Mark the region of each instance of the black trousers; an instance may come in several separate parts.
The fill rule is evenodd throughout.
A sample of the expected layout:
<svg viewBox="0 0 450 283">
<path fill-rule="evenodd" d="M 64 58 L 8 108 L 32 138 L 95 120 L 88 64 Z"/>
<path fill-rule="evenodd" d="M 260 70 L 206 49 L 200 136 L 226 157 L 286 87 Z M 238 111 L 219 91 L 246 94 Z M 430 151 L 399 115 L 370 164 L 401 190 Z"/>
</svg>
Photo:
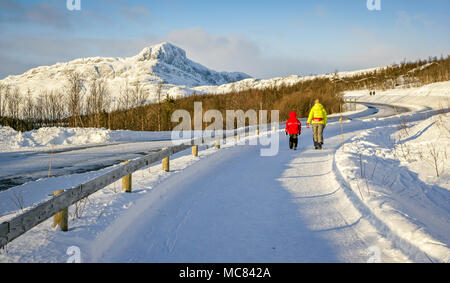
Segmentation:
<svg viewBox="0 0 450 283">
<path fill-rule="evenodd" d="M 298 144 L 298 134 L 292 134 L 294 135 L 290 135 L 289 144 L 290 149 L 295 148 L 297 148 Z"/>
</svg>

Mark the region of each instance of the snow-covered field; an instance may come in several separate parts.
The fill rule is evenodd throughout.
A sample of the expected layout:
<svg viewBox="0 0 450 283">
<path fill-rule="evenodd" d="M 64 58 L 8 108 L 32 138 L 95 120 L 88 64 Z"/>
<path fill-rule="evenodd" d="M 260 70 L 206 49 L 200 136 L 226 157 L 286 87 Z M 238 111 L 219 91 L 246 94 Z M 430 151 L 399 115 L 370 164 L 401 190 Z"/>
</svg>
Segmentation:
<svg viewBox="0 0 450 283">
<path fill-rule="evenodd" d="M 393 105 L 413 107 L 418 110 L 425 109 L 445 109 L 450 108 L 450 81 L 440 82 L 431 84 L 416 88 L 404 88 L 381 91 L 377 90 L 375 96 L 368 96 L 369 90 L 355 91 L 350 91 L 345 93 L 345 98 L 355 98 L 360 102 L 371 102 L 389 104 Z"/>
<path fill-rule="evenodd" d="M 199 158 L 190 156 L 190 151 L 179 153 L 171 159 L 171 173 L 163 172 L 159 165 L 136 172 L 133 176 L 133 194 L 120 193 L 120 183 L 113 184 L 91 196 L 78 207 L 84 210 L 80 218 L 75 217 L 75 207 L 70 208 L 70 231 L 66 233 L 51 228 L 52 221 L 48 220 L 11 243 L 0 254 L 0 262 L 64 262 L 68 259 L 67 248 L 74 246 L 80 247 L 83 262 L 352 262 L 450 262 L 450 183 L 448 154 L 450 118 L 446 104 L 449 98 L 449 81 L 415 89 L 393 90 L 379 93 L 374 97 L 365 92 L 348 92 L 346 96 L 373 103 L 387 103 L 414 108 L 412 112 L 387 116 L 383 111 L 368 117 L 344 122 L 344 147 L 342 143 L 341 124 L 332 121 L 325 130 L 325 151 L 312 150 L 312 130 L 304 128 L 299 150 L 295 152 L 288 150 L 286 137 L 280 130 L 280 152 L 275 157 L 260 157 L 259 152 L 260 146 L 236 145 L 230 142 L 219 150 L 202 148 Z M 21 211 L 14 205 L 22 196 L 28 204 L 41 199 L 54 190 L 49 187 L 50 178 L 0 192 L 1 222 Z M 102 172 L 91 172 L 77 175 L 56 177 L 61 186 L 92 177 Z"/>
<path fill-rule="evenodd" d="M 408 250 L 418 248 L 418 250 L 411 250 L 410 258 L 417 261 L 424 253 L 432 261 L 438 259 L 445 262 L 450 262 L 450 250 L 448 246 L 450 238 L 450 164 L 447 153 L 450 141 L 450 135 L 448 125 L 450 121 L 449 113 L 436 115 L 426 119 L 427 113 L 415 113 L 411 115 L 404 115 L 395 118 L 377 121 L 366 121 L 371 124 L 368 130 L 364 131 L 350 139 L 335 155 L 336 168 L 351 190 L 351 196 L 357 200 L 357 206 L 371 216 L 373 224 L 387 234 L 404 249 Z"/>
</svg>

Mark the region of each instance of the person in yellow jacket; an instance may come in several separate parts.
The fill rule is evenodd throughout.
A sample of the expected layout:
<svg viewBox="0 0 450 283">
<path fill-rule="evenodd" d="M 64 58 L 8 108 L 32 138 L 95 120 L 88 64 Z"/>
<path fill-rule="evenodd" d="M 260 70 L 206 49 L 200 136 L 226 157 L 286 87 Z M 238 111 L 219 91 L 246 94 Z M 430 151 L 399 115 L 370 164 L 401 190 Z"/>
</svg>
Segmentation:
<svg viewBox="0 0 450 283">
<path fill-rule="evenodd" d="M 320 101 L 321 100 L 317 99 L 315 100 L 315 104 L 311 109 L 307 123 L 307 125 L 308 129 L 312 123 L 313 129 L 313 136 L 315 149 L 322 149 L 323 143 L 323 131 L 327 124 L 327 113 L 325 109 L 321 103 L 320 105 Z"/>
</svg>

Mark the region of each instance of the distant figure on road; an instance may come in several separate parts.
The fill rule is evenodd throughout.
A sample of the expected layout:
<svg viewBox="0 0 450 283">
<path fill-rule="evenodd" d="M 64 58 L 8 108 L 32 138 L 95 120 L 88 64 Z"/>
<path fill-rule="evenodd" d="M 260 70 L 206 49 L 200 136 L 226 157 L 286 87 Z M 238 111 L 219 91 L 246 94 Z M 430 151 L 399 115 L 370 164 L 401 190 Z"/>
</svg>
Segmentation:
<svg viewBox="0 0 450 283">
<path fill-rule="evenodd" d="M 307 123 L 309 129 L 311 122 L 313 126 L 313 133 L 314 145 L 315 149 L 322 149 L 323 143 L 323 131 L 327 124 L 327 113 L 325 109 L 321 103 L 320 105 L 320 101 L 321 100 L 317 99 L 315 100 L 315 104 L 311 109 Z"/>
<path fill-rule="evenodd" d="M 296 112 L 292 111 L 289 116 L 290 116 L 289 120 L 286 123 L 286 130 L 285 128 L 286 135 L 290 135 L 289 144 L 290 149 L 292 149 L 296 150 L 298 145 L 298 138 L 301 133 L 301 123 L 297 118 Z"/>
</svg>

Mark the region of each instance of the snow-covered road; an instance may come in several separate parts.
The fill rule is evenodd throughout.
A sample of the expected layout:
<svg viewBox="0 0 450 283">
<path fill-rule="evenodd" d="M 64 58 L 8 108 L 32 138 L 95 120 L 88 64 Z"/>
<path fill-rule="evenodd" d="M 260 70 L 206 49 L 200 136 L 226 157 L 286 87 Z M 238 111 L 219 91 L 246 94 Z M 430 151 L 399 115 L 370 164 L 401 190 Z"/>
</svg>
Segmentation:
<svg viewBox="0 0 450 283">
<path fill-rule="evenodd" d="M 67 260 L 66 249 L 74 245 L 81 248 L 83 262 L 368 262 L 448 261 L 448 239 L 444 236 L 450 228 L 446 203 L 450 198 L 449 193 L 443 189 L 436 193 L 435 186 L 419 198 L 404 193 L 391 205 L 391 192 L 372 189 L 373 200 L 353 189 L 359 169 L 350 164 L 343 153 L 352 155 L 353 149 L 348 152 L 342 150 L 341 124 L 331 121 L 325 131 L 325 151 L 312 150 L 312 130 L 304 128 L 298 151 L 289 151 L 287 137 L 280 130 L 280 151 L 275 157 L 260 157 L 260 146 L 226 144 L 220 150 L 201 148 L 200 157 L 192 157 L 188 151 L 172 156 L 171 173 L 162 172 L 159 168 L 143 169 L 133 174 L 133 194 L 119 194 L 115 183 L 91 196 L 87 202 L 85 215 L 70 222 L 71 230 L 67 233 L 54 231 L 49 220 L 9 244 L 8 254 L 0 254 L 0 261 L 27 262 L 59 262 Z M 382 133 L 363 141 L 373 130 L 388 126 L 394 131 L 401 123 L 399 116 L 386 118 L 406 109 L 367 104 L 368 109 L 352 115 L 353 120 L 343 122 L 345 143 L 379 147 L 376 143 L 390 138 Z M 55 158 L 69 159 L 68 154 L 86 152 L 84 157 L 94 162 L 108 157 L 112 160 L 119 156 L 162 147 L 166 142 L 142 142 L 89 148 L 55 154 Z M 54 187 L 52 178 L 35 182 L 43 192 L 39 193 L 22 186 L 22 191 L 30 198 L 25 201 L 37 200 Z M 53 179 L 58 186 L 70 186 L 87 178 L 87 174 L 102 174 L 99 171 Z M 6 200 L 7 194 L 17 188 L 0 193 L 0 204 L 6 220 L 14 209 Z M 434 112 L 425 110 L 410 113 L 411 122 L 423 120 Z M 410 207 L 423 207 L 412 219 L 404 211 L 404 202 Z M 391 174 L 413 175 L 408 168 L 403 167 Z M 439 203 L 440 209 L 435 208 L 428 203 Z M 373 207 L 386 213 L 381 216 Z M 424 183 L 419 187 L 427 189 L 428 185 Z M 420 211 L 428 211 L 425 218 Z M 404 186 L 414 186 L 414 181 Z M 75 214 L 72 206 L 70 213 Z M 425 199 L 440 201 L 430 202 Z"/>
<path fill-rule="evenodd" d="M 409 260 L 401 252 L 391 247 L 391 243 L 381 236 L 350 202 L 336 178 L 333 168 L 333 154 L 341 145 L 340 126 L 331 123 L 326 132 L 326 151 L 313 151 L 311 130 L 305 129 L 300 141 L 299 151 L 288 150 L 286 137 L 280 132 L 281 148 L 276 157 L 260 157 L 260 147 L 240 146 L 225 148 L 206 159 L 187 168 L 176 176 L 160 184 L 158 188 L 135 203 L 132 208 L 123 214 L 92 242 L 89 260 L 105 262 L 343 262 L 367 262 L 373 255 L 373 250 L 379 251 L 383 261 L 405 261 Z M 354 121 L 345 125 L 347 138 L 361 130 L 362 121 Z"/>
</svg>

